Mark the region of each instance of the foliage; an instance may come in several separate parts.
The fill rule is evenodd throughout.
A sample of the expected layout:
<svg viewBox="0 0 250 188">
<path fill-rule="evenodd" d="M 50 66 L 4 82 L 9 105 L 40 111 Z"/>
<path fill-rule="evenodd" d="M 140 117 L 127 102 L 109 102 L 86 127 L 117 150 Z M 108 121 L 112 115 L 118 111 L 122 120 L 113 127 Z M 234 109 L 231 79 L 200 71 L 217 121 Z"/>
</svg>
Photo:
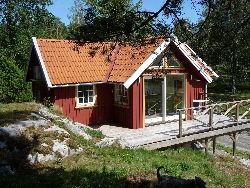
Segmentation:
<svg viewBox="0 0 250 188">
<path fill-rule="evenodd" d="M 0 63 L 1 61 L 0 68 L 0 101 L 5 102 L 9 102 L 14 101 L 18 102 L 23 101 L 27 101 L 31 99 L 32 97 L 30 84 L 28 84 L 24 83 L 24 72 L 16 65 L 14 60 L 6 57 L 7 56 L 2 55 L 1 57 L 0 55 Z"/>
<path fill-rule="evenodd" d="M 111 1 L 103 0 L 75 0 L 75 4 L 72 9 L 71 23 L 70 28 L 71 38 L 76 39 L 81 42 L 88 41 L 119 41 L 140 42 L 149 37 L 162 35 L 170 32 L 168 32 L 169 25 L 168 25 L 156 18 L 161 11 L 155 15 L 151 12 L 146 11 L 142 10 L 142 5 L 143 1 L 139 1 L 135 3 L 131 0 L 109 0 Z M 165 10 L 165 14 L 168 15 L 172 13 L 176 13 L 179 11 L 182 0 L 172 0 L 167 3 L 168 7 Z M 86 7 L 85 9 L 82 7 Z"/>
<path fill-rule="evenodd" d="M 1 61 L 0 70 L 1 77 L 0 92 L 0 102 L 23 101 L 32 100 L 30 84 L 25 82 L 25 75 L 29 58 L 31 42 L 31 37 L 36 36 L 36 37 L 57 38 L 61 38 L 65 37 L 66 29 L 64 25 L 53 15 L 47 11 L 46 6 L 51 5 L 51 0 L 39 0 L 35 1 L 31 0 L 26 1 L 24 0 L 15 0 L 11 1 L 7 0 L 0 1 L 0 63 Z"/>
<path fill-rule="evenodd" d="M 125 40 L 130 35 L 130 41 L 133 37 L 137 37 L 145 33 L 149 33 L 149 27 L 142 27 L 138 33 L 133 33 L 133 28 L 137 27 L 145 18 L 143 15 L 139 16 L 136 13 L 137 9 L 141 6 L 141 1 L 134 5 L 131 0 L 109 0 L 111 1 L 103 0 L 85 0 L 81 2 L 86 6 L 81 15 L 78 15 L 78 22 L 80 16 L 83 21 L 75 23 L 73 19 L 70 27 L 71 33 L 71 37 L 80 41 L 93 41 L 116 40 Z M 80 10 L 76 6 L 73 10 Z M 74 17 L 74 11 L 73 14 Z"/>
<path fill-rule="evenodd" d="M 236 90 L 236 87 L 244 83 L 245 87 L 249 87 L 250 83 L 250 55 L 249 50 L 250 38 L 248 37 L 250 33 L 250 23 L 249 25 L 250 17 L 250 4 L 247 0 L 237 1 L 221 1 L 217 0 L 211 2 L 210 6 L 206 6 L 204 12 L 205 16 L 209 11 L 210 13 L 207 21 L 203 27 L 193 41 L 193 47 L 197 49 L 209 65 L 211 65 L 220 76 L 219 81 L 226 84 L 230 87 L 230 91 L 234 94 Z"/>
</svg>

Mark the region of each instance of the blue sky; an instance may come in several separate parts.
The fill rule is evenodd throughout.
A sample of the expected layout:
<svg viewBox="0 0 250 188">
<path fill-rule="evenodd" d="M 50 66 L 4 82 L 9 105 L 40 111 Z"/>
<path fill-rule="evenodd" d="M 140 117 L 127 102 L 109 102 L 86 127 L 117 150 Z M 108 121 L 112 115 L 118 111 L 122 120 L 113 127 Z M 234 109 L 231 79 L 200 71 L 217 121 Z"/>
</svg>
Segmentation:
<svg viewBox="0 0 250 188">
<path fill-rule="evenodd" d="M 56 16 L 60 18 L 62 22 L 63 22 L 67 25 L 68 25 L 70 21 L 69 20 L 70 10 L 73 5 L 74 0 L 53 0 L 54 4 L 53 5 L 48 7 L 48 10 Z M 194 22 L 196 22 L 199 18 L 199 17 L 196 12 L 192 5 L 191 0 L 184 0 L 183 13 L 185 14 L 182 16 Z M 165 0 L 143 0 L 143 6 L 142 8 L 149 11 L 155 11 L 159 10 L 162 5 L 164 4 Z M 136 0 L 134 1 L 137 2 Z"/>
</svg>

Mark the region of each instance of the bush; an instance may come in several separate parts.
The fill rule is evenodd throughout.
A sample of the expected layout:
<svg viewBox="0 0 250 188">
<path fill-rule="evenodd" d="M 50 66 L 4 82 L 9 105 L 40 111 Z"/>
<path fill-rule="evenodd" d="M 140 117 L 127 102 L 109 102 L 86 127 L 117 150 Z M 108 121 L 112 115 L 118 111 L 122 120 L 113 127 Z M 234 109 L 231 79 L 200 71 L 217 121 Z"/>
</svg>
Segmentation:
<svg viewBox="0 0 250 188">
<path fill-rule="evenodd" d="M 10 59 L 8 59 L 0 54 L 0 102 L 4 103 L 11 102 L 18 102 L 31 101 L 32 99 L 31 85 L 30 83 L 26 83 L 24 77 L 24 71 L 23 71 L 16 65 L 14 60 Z"/>
</svg>

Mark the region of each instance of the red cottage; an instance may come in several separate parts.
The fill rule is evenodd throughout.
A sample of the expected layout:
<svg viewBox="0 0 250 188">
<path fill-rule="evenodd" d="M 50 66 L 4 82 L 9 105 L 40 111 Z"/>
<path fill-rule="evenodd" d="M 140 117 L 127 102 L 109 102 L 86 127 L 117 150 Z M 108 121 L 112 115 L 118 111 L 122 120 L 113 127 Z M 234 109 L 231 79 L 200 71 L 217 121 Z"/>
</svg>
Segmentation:
<svg viewBox="0 0 250 188">
<path fill-rule="evenodd" d="M 153 40 L 147 41 L 143 44 L 138 45 L 124 44 L 115 44 L 111 42 L 101 42 L 79 44 L 74 41 L 66 40 L 44 39 L 39 39 L 33 38 L 32 48 L 26 80 L 32 82 L 34 98 L 39 101 L 50 100 L 56 105 L 60 107 L 65 115 L 74 121 L 89 125 L 109 123 L 113 123 L 133 129 L 142 128 L 147 125 L 172 120 L 177 118 L 176 111 L 179 108 L 184 108 L 193 106 L 195 100 L 204 100 L 204 95 L 206 92 L 207 84 L 212 82 L 212 77 L 218 77 L 218 75 L 200 59 L 192 49 L 186 43 L 180 43 L 176 37 L 172 36 L 166 40 L 160 38 Z"/>
</svg>

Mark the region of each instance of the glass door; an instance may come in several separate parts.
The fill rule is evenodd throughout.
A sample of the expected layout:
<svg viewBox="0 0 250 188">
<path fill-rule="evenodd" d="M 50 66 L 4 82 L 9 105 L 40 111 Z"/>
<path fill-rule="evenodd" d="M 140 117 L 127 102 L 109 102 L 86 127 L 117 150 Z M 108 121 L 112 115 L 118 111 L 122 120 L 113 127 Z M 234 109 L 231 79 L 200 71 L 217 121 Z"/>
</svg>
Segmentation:
<svg viewBox="0 0 250 188">
<path fill-rule="evenodd" d="M 185 94 L 184 75 L 166 75 L 167 81 L 167 87 L 166 85 L 167 90 L 166 101 L 166 115 L 173 115 L 177 113 L 177 109 L 186 107 L 185 106 Z"/>
<path fill-rule="evenodd" d="M 153 78 L 149 79 L 145 79 L 145 112 L 146 118 L 148 117 L 152 118 L 153 117 L 157 117 L 162 116 L 162 83 L 163 79 L 161 78 Z"/>
</svg>

